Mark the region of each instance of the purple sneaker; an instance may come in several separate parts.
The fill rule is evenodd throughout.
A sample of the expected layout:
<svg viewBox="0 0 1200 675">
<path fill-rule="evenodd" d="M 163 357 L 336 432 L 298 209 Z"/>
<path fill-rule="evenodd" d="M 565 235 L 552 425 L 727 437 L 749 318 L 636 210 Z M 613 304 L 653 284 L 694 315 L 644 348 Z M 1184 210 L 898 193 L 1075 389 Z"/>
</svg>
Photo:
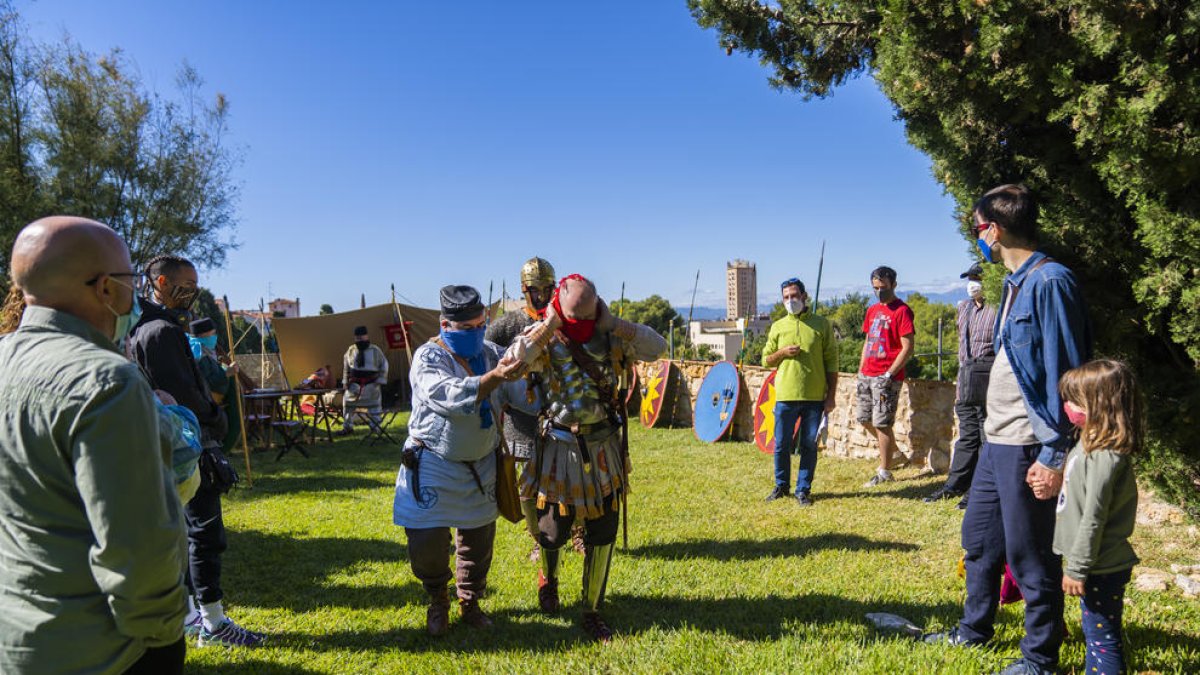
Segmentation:
<svg viewBox="0 0 1200 675">
<path fill-rule="evenodd" d="M 227 617 L 223 622 L 210 631 L 202 625 L 201 626 L 196 646 L 210 646 L 214 645 L 230 647 L 255 647 L 260 645 L 266 637 L 262 634 L 253 632 L 239 626 Z"/>
</svg>

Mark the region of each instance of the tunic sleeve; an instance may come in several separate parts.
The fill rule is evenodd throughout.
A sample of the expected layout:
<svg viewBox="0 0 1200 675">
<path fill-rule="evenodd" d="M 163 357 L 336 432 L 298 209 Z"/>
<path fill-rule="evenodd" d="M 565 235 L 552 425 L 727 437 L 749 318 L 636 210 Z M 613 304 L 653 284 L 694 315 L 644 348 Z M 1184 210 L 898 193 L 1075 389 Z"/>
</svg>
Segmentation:
<svg viewBox="0 0 1200 675">
<path fill-rule="evenodd" d="M 668 349 L 667 340 L 648 326 L 635 323 L 635 336 L 628 344 L 629 350 L 635 359 L 643 361 L 651 361 L 659 359 Z"/>
<path fill-rule="evenodd" d="M 424 346 L 414 356 L 414 364 L 410 380 L 415 398 L 420 398 L 436 413 L 447 417 L 474 415 L 479 414 L 478 395 L 480 377 L 460 375 L 460 369 L 449 354 L 440 348 Z"/>
</svg>

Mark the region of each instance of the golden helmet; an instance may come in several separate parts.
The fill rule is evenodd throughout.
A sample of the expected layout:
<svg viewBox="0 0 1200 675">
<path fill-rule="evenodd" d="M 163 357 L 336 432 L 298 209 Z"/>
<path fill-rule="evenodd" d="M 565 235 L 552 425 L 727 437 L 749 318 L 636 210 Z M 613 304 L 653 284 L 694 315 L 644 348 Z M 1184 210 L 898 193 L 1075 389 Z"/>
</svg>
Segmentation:
<svg viewBox="0 0 1200 675">
<path fill-rule="evenodd" d="M 534 257 L 525 262 L 521 268 L 520 279 L 522 287 L 536 287 L 553 286 L 557 283 L 553 266 L 547 261 L 539 257 Z"/>
</svg>

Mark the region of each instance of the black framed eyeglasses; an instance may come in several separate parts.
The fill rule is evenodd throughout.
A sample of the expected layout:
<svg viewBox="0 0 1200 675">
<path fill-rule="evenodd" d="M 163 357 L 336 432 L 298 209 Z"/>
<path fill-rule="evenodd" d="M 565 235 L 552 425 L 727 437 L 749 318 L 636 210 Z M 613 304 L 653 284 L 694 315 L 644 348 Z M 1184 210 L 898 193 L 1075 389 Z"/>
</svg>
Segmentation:
<svg viewBox="0 0 1200 675">
<path fill-rule="evenodd" d="M 114 273 L 102 273 L 85 282 L 86 285 L 91 286 L 95 285 L 101 277 L 106 275 L 110 277 L 129 277 L 130 280 L 127 286 L 132 288 L 136 293 L 142 293 L 146 288 L 148 284 L 148 278 L 144 273 L 138 272 L 118 272 Z"/>
</svg>

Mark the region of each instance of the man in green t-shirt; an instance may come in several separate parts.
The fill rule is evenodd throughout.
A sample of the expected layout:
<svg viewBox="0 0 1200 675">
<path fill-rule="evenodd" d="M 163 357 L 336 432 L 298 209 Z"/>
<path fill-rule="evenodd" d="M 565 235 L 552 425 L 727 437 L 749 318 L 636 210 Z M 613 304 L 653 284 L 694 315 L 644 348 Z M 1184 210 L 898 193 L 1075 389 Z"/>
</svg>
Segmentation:
<svg viewBox="0 0 1200 675">
<path fill-rule="evenodd" d="M 799 423 L 799 467 L 796 481 L 795 498 L 801 506 L 810 506 L 812 501 L 810 492 L 817 459 L 817 435 L 822 417 L 836 406 L 838 350 L 831 326 L 825 318 L 815 314 L 809 306 L 804 284 L 795 277 L 781 283 L 781 295 L 787 314 L 771 325 L 763 352 L 763 362 L 766 367 L 776 368 L 775 443 L 775 487 L 766 500 L 771 501 L 788 495 L 790 468 L 790 455 L 797 446 L 797 427 Z"/>
</svg>

